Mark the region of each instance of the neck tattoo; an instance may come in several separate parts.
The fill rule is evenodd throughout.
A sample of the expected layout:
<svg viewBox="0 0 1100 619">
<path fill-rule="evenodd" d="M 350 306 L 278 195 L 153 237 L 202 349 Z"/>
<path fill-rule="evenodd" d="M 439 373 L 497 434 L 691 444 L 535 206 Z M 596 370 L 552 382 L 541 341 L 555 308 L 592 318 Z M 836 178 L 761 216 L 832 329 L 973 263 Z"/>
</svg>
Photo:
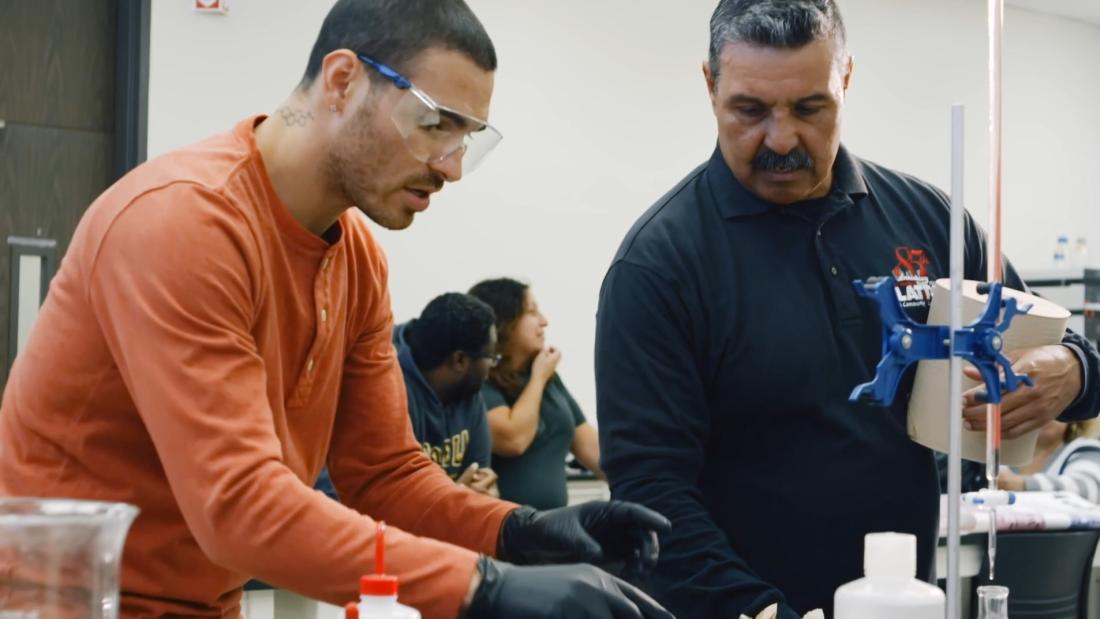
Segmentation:
<svg viewBox="0 0 1100 619">
<path fill-rule="evenodd" d="M 289 127 L 303 127 L 313 120 L 313 116 L 311 112 L 304 110 L 286 107 L 281 107 L 276 111 L 282 118 L 285 124 Z"/>
</svg>

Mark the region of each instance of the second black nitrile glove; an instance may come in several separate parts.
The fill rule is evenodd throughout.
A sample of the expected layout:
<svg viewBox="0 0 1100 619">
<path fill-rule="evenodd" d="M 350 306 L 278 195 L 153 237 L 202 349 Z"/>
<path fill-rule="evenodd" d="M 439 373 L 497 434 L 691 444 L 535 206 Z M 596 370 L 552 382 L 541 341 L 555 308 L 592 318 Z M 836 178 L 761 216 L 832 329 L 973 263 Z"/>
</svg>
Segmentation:
<svg viewBox="0 0 1100 619">
<path fill-rule="evenodd" d="M 515 566 L 482 556 L 477 564 L 482 580 L 464 616 L 469 619 L 674 619 L 673 615 L 639 589 L 591 565 Z"/>
<path fill-rule="evenodd" d="M 512 563 L 532 564 L 587 562 L 600 565 L 616 574 L 634 578 L 653 568 L 658 560 L 659 548 L 657 534 L 671 530 L 671 523 L 659 513 L 634 503 L 619 501 L 592 501 L 573 506 L 541 511 L 525 506 L 513 511 L 503 523 L 497 557 Z"/>
</svg>

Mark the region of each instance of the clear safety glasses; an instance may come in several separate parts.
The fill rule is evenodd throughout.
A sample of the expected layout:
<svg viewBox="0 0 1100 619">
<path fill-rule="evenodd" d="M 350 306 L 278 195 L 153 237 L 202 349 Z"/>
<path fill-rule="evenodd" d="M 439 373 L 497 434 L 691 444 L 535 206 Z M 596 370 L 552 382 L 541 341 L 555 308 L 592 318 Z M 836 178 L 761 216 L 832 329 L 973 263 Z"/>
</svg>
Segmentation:
<svg viewBox="0 0 1100 619">
<path fill-rule="evenodd" d="M 410 153 L 418 160 L 424 163 L 439 162 L 457 154 L 461 157 L 464 173 L 472 172 L 502 139 L 501 133 L 485 121 L 438 104 L 426 93 L 415 86 L 404 76 L 390 67 L 362 54 L 357 54 L 358 58 L 405 92 L 393 109 L 391 117 L 396 128 L 403 137 Z"/>
</svg>

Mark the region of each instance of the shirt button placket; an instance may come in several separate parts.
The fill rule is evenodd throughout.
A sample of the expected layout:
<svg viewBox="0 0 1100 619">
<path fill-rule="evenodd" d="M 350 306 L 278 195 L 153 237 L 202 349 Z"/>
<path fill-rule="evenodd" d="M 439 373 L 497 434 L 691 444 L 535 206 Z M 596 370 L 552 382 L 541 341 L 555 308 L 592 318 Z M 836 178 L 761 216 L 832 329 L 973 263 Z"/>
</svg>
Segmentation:
<svg viewBox="0 0 1100 619">
<path fill-rule="evenodd" d="M 332 261 L 331 255 L 327 255 L 322 260 L 321 267 L 317 275 L 318 281 L 315 287 L 315 303 L 320 309 L 318 313 L 318 321 L 322 327 L 327 323 L 328 316 L 327 307 L 329 279 L 328 271 Z M 316 334 L 313 345 L 313 350 L 318 351 L 325 337 L 323 328 L 318 328 Z M 315 367 L 316 357 L 312 356 L 307 360 L 306 371 L 311 376 Z"/>
<path fill-rule="evenodd" d="M 815 233 L 815 244 L 817 249 L 818 257 L 822 264 L 827 264 L 831 261 L 824 250 L 822 243 L 822 239 L 823 235 L 822 231 L 819 227 Z M 838 269 L 835 264 L 830 264 L 829 271 L 835 278 L 839 273 Z"/>
</svg>

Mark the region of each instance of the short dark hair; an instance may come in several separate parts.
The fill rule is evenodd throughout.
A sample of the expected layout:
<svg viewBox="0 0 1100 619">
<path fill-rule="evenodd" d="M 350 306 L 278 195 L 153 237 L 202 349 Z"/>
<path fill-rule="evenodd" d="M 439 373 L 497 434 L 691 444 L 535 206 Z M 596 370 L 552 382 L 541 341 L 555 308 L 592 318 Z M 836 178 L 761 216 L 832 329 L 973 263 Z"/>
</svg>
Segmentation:
<svg viewBox="0 0 1100 619">
<path fill-rule="evenodd" d="M 843 50 L 846 45 L 846 32 L 840 12 L 834 0 L 720 0 L 711 18 L 710 27 L 709 68 L 713 79 L 717 80 L 720 67 L 719 59 L 722 51 L 729 43 L 743 42 L 762 46 L 791 49 L 798 49 L 816 40 L 835 39 Z"/>
<path fill-rule="evenodd" d="M 438 367 L 454 352 L 463 351 L 469 354 L 477 354 L 488 344 L 490 331 L 495 322 L 495 317 L 491 306 L 465 293 L 444 293 L 430 301 L 418 317 L 406 327 L 404 337 L 411 350 L 413 358 L 419 368 L 426 370 Z"/>
<path fill-rule="evenodd" d="M 410 60 L 429 48 L 439 47 L 464 53 L 478 66 L 487 71 L 495 71 L 497 64 L 495 49 L 484 27 L 464 0 L 338 0 L 326 16 L 311 52 L 305 72 L 299 86 L 307 89 L 317 76 L 325 56 L 335 50 L 348 49 L 367 55 L 400 71 L 405 71 Z M 372 79 L 378 78 L 371 72 Z"/>
</svg>

